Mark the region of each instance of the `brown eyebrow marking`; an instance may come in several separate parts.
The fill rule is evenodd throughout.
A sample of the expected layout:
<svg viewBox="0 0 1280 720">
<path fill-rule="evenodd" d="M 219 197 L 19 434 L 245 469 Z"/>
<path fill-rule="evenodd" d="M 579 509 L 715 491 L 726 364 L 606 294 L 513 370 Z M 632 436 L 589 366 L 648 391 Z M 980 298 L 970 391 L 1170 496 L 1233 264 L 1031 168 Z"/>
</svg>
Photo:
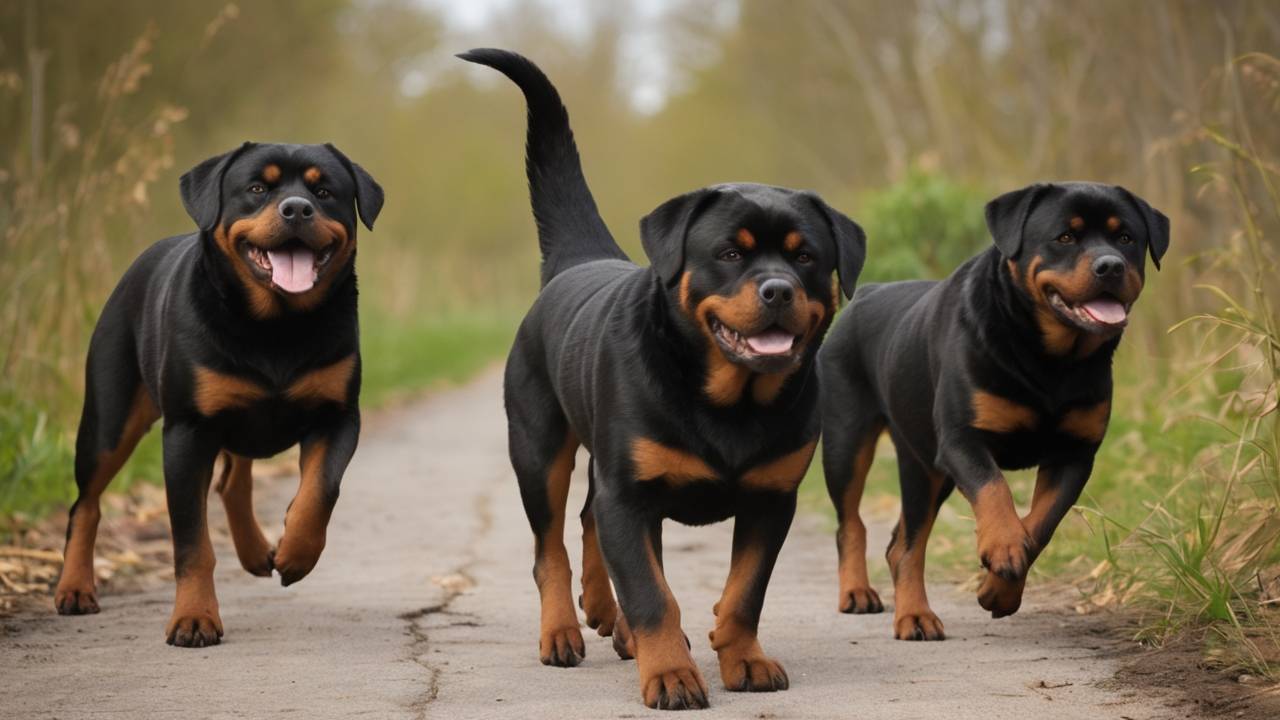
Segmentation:
<svg viewBox="0 0 1280 720">
<path fill-rule="evenodd" d="M 304 173 L 303 178 L 309 184 L 314 184 L 320 181 L 322 177 L 322 173 L 320 169 L 314 166 L 310 166 Z"/>
<path fill-rule="evenodd" d="M 736 238 L 737 244 L 744 249 L 749 250 L 755 249 L 756 241 L 752 233 L 744 227 L 738 231 Z"/>
<path fill-rule="evenodd" d="M 268 164 L 262 170 L 261 175 L 264 180 L 270 183 L 274 183 L 280 180 L 282 172 L 279 166 L 275 164 Z"/>
<path fill-rule="evenodd" d="M 1107 219 L 1106 224 L 1108 230 L 1112 232 L 1116 231 L 1120 228 L 1121 224 L 1119 218 L 1115 216 L 1112 216 Z"/>
<path fill-rule="evenodd" d="M 1075 216 L 1070 219 L 1069 225 L 1072 230 L 1078 231 L 1083 229 L 1085 225 L 1084 219 L 1079 216 Z"/>
<path fill-rule="evenodd" d="M 791 231 L 784 237 L 784 248 L 789 251 L 794 251 L 800 248 L 803 242 L 803 238 L 798 231 Z"/>
</svg>

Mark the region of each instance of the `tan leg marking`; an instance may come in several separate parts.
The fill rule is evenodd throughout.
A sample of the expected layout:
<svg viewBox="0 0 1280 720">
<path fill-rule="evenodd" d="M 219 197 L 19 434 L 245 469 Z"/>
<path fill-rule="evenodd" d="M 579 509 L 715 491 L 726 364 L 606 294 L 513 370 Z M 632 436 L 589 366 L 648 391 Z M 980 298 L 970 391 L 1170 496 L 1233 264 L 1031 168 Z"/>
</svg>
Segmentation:
<svg viewBox="0 0 1280 720">
<path fill-rule="evenodd" d="M 674 709 L 707 707 L 707 686 L 691 656 L 687 640 L 681 628 L 681 613 L 650 544 L 644 543 L 651 571 L 665 600 L 666 609 L 659 627 L 627 632 L 632 642 L 639 672 L 643 701 L 647 707 Z"/>
<path fill-rule="evenodd" d="M 722 680 L 726 689 L 733 691 L 771 691 L 784 690 L 789 687 L 789 679 L 782 665 L 764 653 L 758 641 L 757 628 L 735 610 L 747 601 L 746 595 L 763 559 L 758 547 L 750 546 L 733 555 L 729 576 L 720 600 L 715 606 L 716 628 L 709 633 L 709 639 L 718 656 Z"/>
<path fill-rule="evenodd" d="M 589 510 L 582 518 L 583 536 L 582 577 L 581 581 L 583 593 L 580 599 L 580 604 L 585 613 L 587 626 L 596 630 L 600 636 L 609 636 L 613 634 L 615 622 L 619 614 L 597 536 L 594 513 Z"/>
<path fill-rule="evenodd" d="M 585 644 L 580 631 L 578 617 L 572 601 L 572 579 L 568 556 L 563 540 L 565 525 L 565 511 L 571 476 L 576 460 L 575 454 L 579 444 L 578 440 L 570 433 L 547 471 L 547 492 L 552 521 L 547 531 L 538 541 L 538 556 L 535 561 L 535 580 L 539 590 L 541 611 L 540 628 L 540 658 L 544 665 L 576 666 L 585 655 Z"/>
<path fill-rule="evenodd" d="M 223 628 L 215 592 L 213 573 L 216 562 L 205 517 L 205 499 L 201 498 L 200 527 L 198 541 L 192 555 L 181 569 L 176 579 L 175 602 L 171 617 L 166 627 L 166 640 L 171 644 L 182 647 L 202 647 L 218 644 L 223 634 Z"/>
<path fill-rule="evenodd" d="M 87 486 L 81 493 L 74 515 L 70 518 L 67 544 L 64 553 L 64 563 L 55 593 L 55 606 L 60 614 L 80 614 L 99 612 L 93 563 L 96 535 L 101 514 L 100 499 L 103 492 L 131 455 L 140 440 L 161 415 L 144 386 L 139 384 L 135 392 L 133 401 L 116 447 L 98 455 L 92 476 Z"/>
<path fill-rule="evenodd" d="M 852 480 L 846 488 L 842 500 L 837 539 L 839 570 L 839 589 L 838 610 L 844 613 L 880 613 L 883 609 L 883 604 L 878 594 L 870 585 L 866 560 L 866 528 L 860 516 L 860 502 L 864 493 L 866 479 L 873 462 L 877 443 L 884 429 L 881 425 L 867 439 L 860 448 L 855 458 Z"/>
<path fill-rule="evenodd" d="M 301 477 L 298 490 L 290 504 L 285 516 L 285 529 L 274 554 L 274 566 L 286 586 L 303 579 L 315 566 L 326 544 L 327 528 L 332 509 L 324 488 L 324 468 L 329 446 L 325 441 L 316 441 L 303 449 L 301 460 Z"/>
<path fill-rule="evenodd" d="M 270 577 L 273 569 L 272 548 L 264 535 L 254 514 L 252 496 L 253 487 L 252 468 L 252 459 L 223 452 L 223 470 L 220 481 L 214 486 L 221 496 L 227 514 L 228 524 L 240 564 L 250 574 L 262 577 Z"/>
<path fill-rule="evenodd" d="M 932 610 L 928 602 L 924 576 L 927 544 L 936 516 L 933 510 L 944 479 L 941 475 L 930 474 L 929 516 L 925 523 L 919 528 L 910 548 L 906 548 L 906 536 L 905 517 L 900 517 L 895 544 L 890 552 L 890 565 L 895 587 L 895 637 L 900 640 L 921 640 L 932 641 L 945 639 L 945 630 L 942 622 Z"/>
</svg>

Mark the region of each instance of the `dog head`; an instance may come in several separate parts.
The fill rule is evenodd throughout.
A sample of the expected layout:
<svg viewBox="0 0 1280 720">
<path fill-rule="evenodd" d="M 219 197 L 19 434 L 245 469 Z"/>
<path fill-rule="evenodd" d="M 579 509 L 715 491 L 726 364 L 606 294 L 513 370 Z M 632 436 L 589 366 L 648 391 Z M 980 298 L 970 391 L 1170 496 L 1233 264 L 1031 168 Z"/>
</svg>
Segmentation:
<svg viewBox="0 0 1280 720">
<path fill-rule="evenodd" d="M 837 296 L 831 273 L 838 272 L 840 289 L 850 296 L 865 257 L 865 236 L 859 226 L 811 193 L 754 184 L 734 184 L 709 187 L 667 201 L 640 222 L 644 250 L 667 292 L 677 323 L 706 345 L 711 358 L 709 372 L 735 367 L 751 373 L 779 374 L 794 370 L 818 342 L 833 316 Z"/>
<path fill-rule="evenodd" d="M 293 145 L 244 143 L 241 147 L 203 162 L 182 176 L 180 184 L 183 203 L 217 258 L 243 288 L 250 312 L 260 320 L 276 316 L 284 309 L 304 311 L 319 304 L 331 289 L 353 270 L 356 245 L 356 213 L 370 230 L 383 204 L 383 190 L 364 169 L 354 163 L 332 145 Z"/>
<path fill-rule="evenodd" d="M 991 233 L 1016 286 L 1026 293 L 1035 307 L 1046 350 L 1056 355 L 1094 347 L 1120 334 L 1143 287 L 1146 255 L 1150 256 L 1157 270 L 1169 244 L 1169 219 L 1140 198 L 1119 186 L 1075 182 L 1033 185 L 998 197 L 986 206 L 986 220 Z"/>
</svg>

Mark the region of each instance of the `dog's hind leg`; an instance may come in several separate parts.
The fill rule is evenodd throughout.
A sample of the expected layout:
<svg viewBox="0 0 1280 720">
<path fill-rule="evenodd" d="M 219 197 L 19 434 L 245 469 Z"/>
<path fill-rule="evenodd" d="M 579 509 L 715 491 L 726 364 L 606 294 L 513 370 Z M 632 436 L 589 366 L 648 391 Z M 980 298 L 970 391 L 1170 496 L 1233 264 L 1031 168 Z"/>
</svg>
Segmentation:
<svg viewBox="0 0 1280 720">
<path fill-rule="evenodd" d="M 945 640 L 943 624 L 929 606 L 925 587 L 924 572 L 927 542 L 939 508 L 954 488 L 954 483 L 942 474 L 922 466 L 904 445 L 896 440 L 902 497 L 902 513 L 886 552 L 895 587 L 894 618 L 895 637 L 900 640 Z"/>
<path fill-rule="evenodd" d="M 64 564 L 55 593 L 55 607 L 60 614 L 83 614 L 99 612 L 93 567 L 94 549 L 100 514 L 100 497 L 160 413 L 142 382 L 131 337 L 125 332 L 99 330 L 95 335 L 87 362 L 85 400 L 76 443 L 75 474 L 78 496 L 69 513 Z M 110 326 L 110 319 L 105 317 L 101 326 Z"/>
<path fill-rule="evenodd" d="M 241 565 L 246 571 L 255 576 L 270 577 L 272 573 L 272 548 L 266 539 L 254 514 L 252 498 L 253 485 L 252 468 L 252 459 L 223 452 L 222 457 L 222 473 L 215 487 L 222 498 L 232 539 Z"/>
<path fill-rule="evenodd" d="M 861 518 L 859 507 L 878 440 L 885 426 L 874 397 L 860 379 L 845 377 L 843 368 L 829 366 L 824 376 L 823 429 L 823 466 L 829 495 L 836 509 L 838 524 L 836 538 L 839 562 L 839 585 L 838 608 L 841 613 L 881 613 L 884 605 L 869 581 L 866 554 L 866 528 Z"/>
<path fill-rule="evenodd" d="M 573 435 L 554 395 L 539 376 L 522 371 L 523 361 L 514 355 L 508 362 L 506 393 L 510 456 L 518 481 L 522 500 L 535 540 L 534 578 L 540 594 L 541 610 L 539 651 L 542 664 L 566 667 L 577 666 L 585 655 L 585 645 L 572 599 L 572 575 L 563 539 L 569 483 L 579 442 Z"/>
<path fill-rule="evenodd" d="M 600 549 L 592 503 L 595 493 L 595 478 L 594 467 L 588 466 L 589 484 L 588 494 L 580 516 L 583 532 L 582 576 L 581 581 L 583 591 L 578 603 L 586 615 L 586 622 L 589 627 L 597 630 L 598 634 L 606 637 L 612 635 L 618 611 L 604 560 Z"/>
</svg>

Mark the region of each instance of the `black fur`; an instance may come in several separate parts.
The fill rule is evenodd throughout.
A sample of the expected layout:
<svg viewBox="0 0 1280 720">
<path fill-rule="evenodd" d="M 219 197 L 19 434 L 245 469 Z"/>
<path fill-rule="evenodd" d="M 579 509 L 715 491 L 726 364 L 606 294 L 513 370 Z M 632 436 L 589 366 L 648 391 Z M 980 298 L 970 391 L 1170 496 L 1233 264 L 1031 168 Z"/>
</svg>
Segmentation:
<svg viewBox="0 0 1280 720">
<path fill-rule="evenodd" d="M 618 592 L 622 618 L 599 629 L 615 633 L 616 648 L 626 656 L 632 640 L 639 654 L 645 702 L 664 707 L 705 706 L 705 688 L 673 679 L 679 691 L 658 693 L 644 676 L 647 654 L 664 637 L 665 652 L 688 653 L 683 640 L 671 640 L 678 613 L 661 572 L 661 524 L 666 517 L 695 525 L 737 516 L 735 556 L 760 558 L 742 599 L 720 608 L 718 623 L 756 624 L 768 577 L 794 512 L 795 490 L 819 431 L 813 358 L 834 310 L 833 272 L 839 267 L 845 287 L 851 290 L 863 255 L 864 237 L 855 224 L 808 193 L 752 184 L 721 185 L 688 193 L 666 202 L 641 221 L 641 237 L 651 267 L 633 265 L 613 242 L 586 187 L 564 109 L 546 77 L 524 58 L 501 50 L 474 50 L 460 57 L 497 68 L 520 86 L 529 102 L 528 175 L 543 257 L 544 288 L 521 325 L 507 363 L 505 385 L 511 457 L 536 543 L 535 575 L 543 597 L 543 663 L 575 666 L 584 651 L 576 617 L 562 612 L 568 584 L 562 536 L 564 508 L 557 489 L 565 453 L 581 445 L 589 450 L 591 486 L 583 524 L 595 523 L 609 576 Z M 739 321 L 742 336 L 760 337 L 769 328 L 793 339 L 790 351 L 776 357 L 722 348 L 705 319 L 711 306 Z M 752 484 L 753 471 L 794 453 L 801 458 L 796 469 L 774 488 Z M 750 689 L 783 689 L 787 683 L 779 667 L 768 686 Z M 589 590 L 585 599 L 589 625 L 597 626 Z M 693 459 L 684 466 L 670 461 L 676 456 Z M 742 379 L 721 386 L 713 377 Z M 681 668 L 698 677 L 691 660 Z M 637 447 L 660 447 L 648 456 Z"/>
<path fill-rule="evenodd" d="M 325 519 L 337 498 L 340 480 L 358 440 L 360 371 L 355 264 L 356 206 L 370 228 L 383 203 L 383 192 L 371 176 L 333 147 L 249 143 L 199 164 L 180 179 L 181 199 L 200 231 L 163 240 L 144 251 L 124 275 L 104 307 L 92 337 L 86 371 L 85 401 L 76 447 L 76 481 L 81 495 L 71 512 L 67 544 L 93 541 L 75 534 L 78 512 L 96 518 L 98 497 L 114 473 L 102 466 L 104 455 L 128 454 L 133 448 L 124 431 L 131 421 L 163 416 L 164 470 L 179 582 L 186 578 L 206 539 L 206 498 L 216 457 L 222 452 L 246 459 L 268 457 L 301 443 L 305 466 L 308 453 L 324 453 L 317 465 Z M 269 271 L 252 268 L 255 248 L 314 258 L 317 270 L 312 289 L 291 294 L 275 284 Z M 216 644 L 222 628 L 183 626 L 176 609 L 168 640 L 175 645 Z M 97 612 L 96 600 L 81 602 L 78 597 L 93 590 L 59 585 L 58 608 L 63 613 Z M 254 572 L 270 574 L 273 560 L 285 584 L 297 581 L 310 570 L 309 564 L 282 566 L 279 554 L 262 558 Z M 310 209 L 290 220 L 281 213 L 285 199 Z M 336 366 L 341 370 L 329 375 L 312 374 Z"/>
<path fill-rule="evenodd" d="M 900 639 L 942 639 L 941 624 L 923 602 L 905 603 L 903 597 L 923 596 L 922 563 L 925 542 L 937 508 L 955 486 L 974 504 L 979 523 L 980 560 L 991 571 L 979 592 L 979 602 L 997 617 L 1017 611 L 1026 572 L 1086 482 L 1109 415 L 1112 384 L 1110 362 L 1130 310 L 1143 285 L 1145 252 L 1158 262 L 1168 245 L 1168 220 L 1122 188 L 1086 183 L 1037 184 L 996 198 L 985 208 L 994 246 L 966 262 L 945 280 L 900 282 L 862 287 L 831 333 L 820 355 L 823 396 L 824 466 L 828 487 L 840 519 L 841 579 L 840 609 L 846 612 L 879 612 L 879 596 L 866 584 L 864 559 L 854 556 L 866 537 L 857 513 L 867 450 L 886 429 L 897 449 L 903 514 L 888 553 L 899 597 L 894 629 Z M 1008 501 L 1001 470 L 1040 466 L 1041 477 L 1031 515 L 1019 521 Z M 1102 322 L 1084 308 L 1109 299 L 1125 309 L 1118 322 Z M 1005 544 L 988 538 L 1022 538 Z"/>
</svg>

